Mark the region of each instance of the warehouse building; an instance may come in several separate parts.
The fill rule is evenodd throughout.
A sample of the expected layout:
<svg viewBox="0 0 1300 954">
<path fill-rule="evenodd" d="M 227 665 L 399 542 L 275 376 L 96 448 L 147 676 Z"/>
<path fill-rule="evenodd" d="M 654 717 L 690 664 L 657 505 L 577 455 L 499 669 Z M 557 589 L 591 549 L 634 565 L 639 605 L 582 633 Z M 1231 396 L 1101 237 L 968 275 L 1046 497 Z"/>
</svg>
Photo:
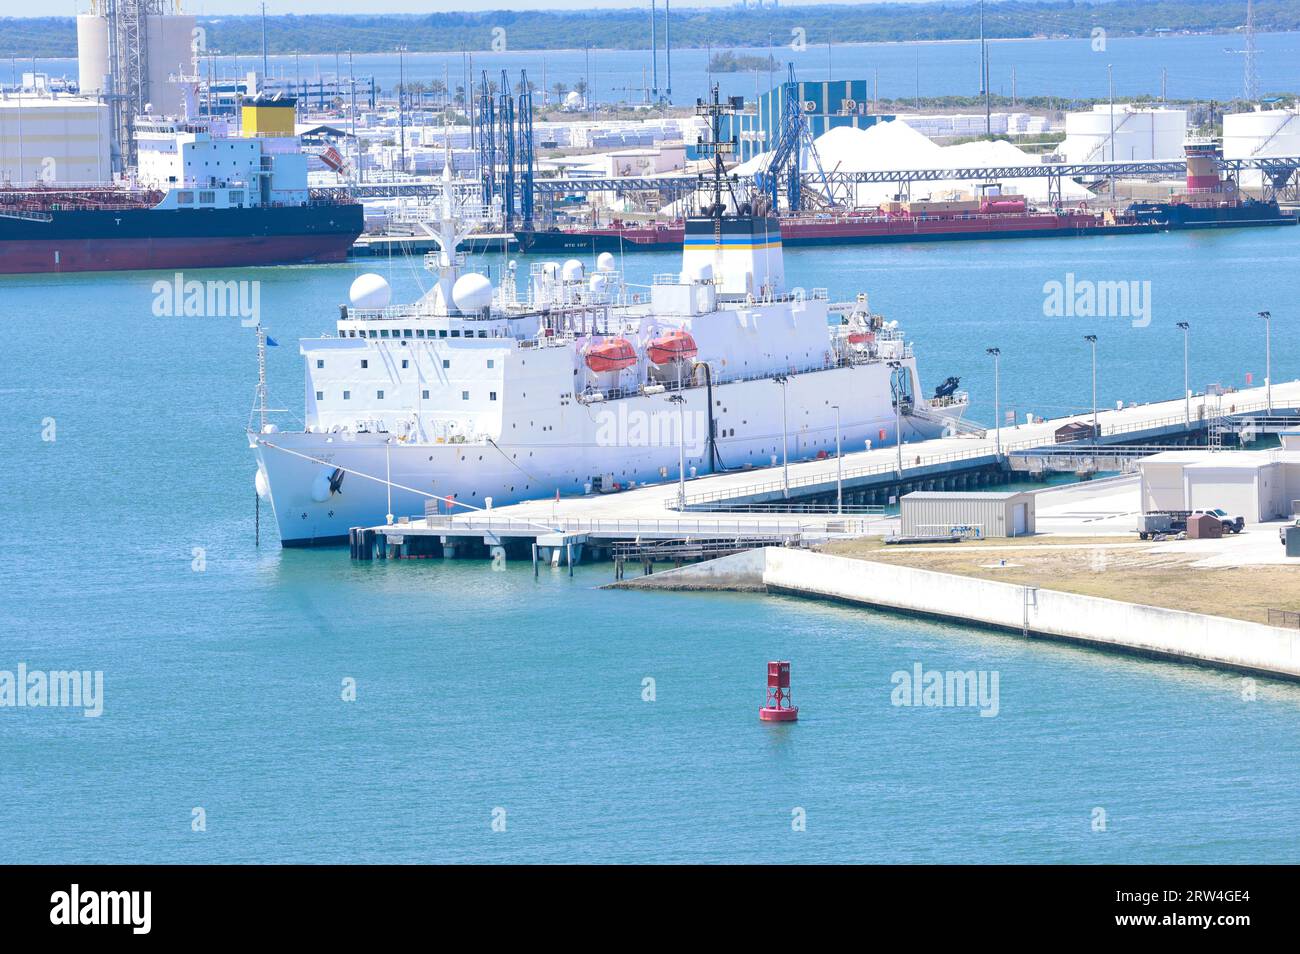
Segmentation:
<svg viewBox="0 0 1300 954">
<path fill-rule="evenodd" d="M 37 91 L 0 94 L 0 182 L 16 185 L 40 183 L 51 185 L 104 183 L 111 178 L 110 150 L 111 146 L 110 116 L 108 107 L 90 99 Z"/>
<path fill-rule="evenodd" d="M 1026 536 L 1035 533 L 1034 494 L 1026 492 L 913 492 L 900 499 L 901 531 L 902 536 L 940 536 L 953 535 L 977 538 Z"/>
<path fill-rule="evenodd" d="M 871 80 L 841 80 L 835 81 L 781 83 L 759 97 L 754 111 L 722 116 L 722 140 L 736 139 L 737 143 L 736 159 L 741 163 L 775 148 L 781 134 L 783 110 L 787 90 L 793 89 L 812 137 L 816 139 L 832 129 L 841 127 L 868 128 L 878 123 L 893 120 L 894 115 L 879 115 L 869 112 L 872 99 Z"/>
<path fill-rule="evenodd" d="M 1216 452 L 1207 450 L 1187 450 L 1163 452 L 1139 461 L 1141 506 L 1143 513 L 1220 508 L 1234 515 L 1240 515 L 1250 524 L 1287 516 L 1300 511 L 1300 448 L 1290 450 L 1285 443 L 1281 450 Z"/>
</svg>

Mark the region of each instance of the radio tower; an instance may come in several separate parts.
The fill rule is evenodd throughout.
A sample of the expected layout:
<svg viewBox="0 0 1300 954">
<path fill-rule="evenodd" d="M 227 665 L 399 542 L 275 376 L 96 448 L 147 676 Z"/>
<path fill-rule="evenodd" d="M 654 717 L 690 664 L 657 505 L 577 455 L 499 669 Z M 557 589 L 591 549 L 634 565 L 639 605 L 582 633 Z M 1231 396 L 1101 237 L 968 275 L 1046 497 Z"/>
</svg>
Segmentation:
<svg viewBox="0 0 1300 954">
<path fill-rule="evenodd" d="M 1253 8 L 1253 0 L 1248 0 L 1247 5 L 1245 32 L 1244 69 L 1244 91 L 1245 99 L 1249 102 L 1257 102 L 1259 98 L 1259 80 L 1256 59 L 1256 38 Z"/>
</svg>

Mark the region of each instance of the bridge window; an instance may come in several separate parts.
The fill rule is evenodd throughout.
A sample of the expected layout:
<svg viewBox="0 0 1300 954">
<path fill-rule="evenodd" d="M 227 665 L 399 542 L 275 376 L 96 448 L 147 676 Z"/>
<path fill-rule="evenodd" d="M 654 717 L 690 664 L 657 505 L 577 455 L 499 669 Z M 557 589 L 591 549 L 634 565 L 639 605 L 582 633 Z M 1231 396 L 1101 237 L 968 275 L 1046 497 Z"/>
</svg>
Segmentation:
<svg viewBox="0 0 1300 954">
<path fill-rule="evenodd" d="M 401 363 L 402 369 L 409 369 L 409 359 L 403 359 Z"/>
<path fill-rule="evenodd" d="M 350 400 L 350 390 L 343 390 L 343 400 Z"/>
<path fill-rule="evenodd" d="M 470 399 L 470 391 L 462 391 L 462 400 L 467 401 Z"/>
<path fill-rule="evenodd" d="M 319 390 L 315 392 L 315 396 L 317 401 L 324 401 L 324 392 Z"/>
<path fill-rule="evenodd" d="M 422 398 L 427 401 L 430 397 L 430 392 L 427 388 L 422 391 Z"/>
<path fill-rule="evenodd" d="M 487 369 L 494 369 L 494 359 L 487 359 Z"/>
<path fill-rule="evenodd" d="M 383 400 L 385 393 L 383 390 L 377 390 L 376 395 L 378 400 Z"/>
<path fill-rule="evenodd" d="M 316 369 L 324 369 L 324 359 L 316 359 Z"/>
<path fill-rule="evenodd" d="M 361 359 L 361 369 L 368 369 L 368 359 Z"/>
<path fill-rule="evenodd" d="M 497 392 L 491 390 L 490 395 L 490 401 L 497 401 Z"/>
<path fill-rule="evenodd" d="M 443 369 L 449 369 L 450 365 L 449 359 L 442 359 L 442 365 Z"/>
</svg>

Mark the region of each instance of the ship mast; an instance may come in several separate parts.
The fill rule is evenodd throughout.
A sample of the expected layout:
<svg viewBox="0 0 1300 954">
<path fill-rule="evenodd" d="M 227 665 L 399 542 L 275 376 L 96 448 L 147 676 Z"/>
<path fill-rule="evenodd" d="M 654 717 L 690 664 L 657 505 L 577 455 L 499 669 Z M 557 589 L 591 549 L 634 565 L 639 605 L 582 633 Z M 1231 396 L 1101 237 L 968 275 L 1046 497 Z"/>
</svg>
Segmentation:
<svg viewBox="0 0 1300 954">
<path fill-rule="evenodd" d="M 724 184 L 735 208 L 739 207 L 731 182 L 725 174 L 725 157 L 735 153 L 735 139 L 723 140 L 721 136 L 721 119 L 723 115 L 734 115 L 743 103 L 743 97 L 729 97 L 726 103 L 720 103 L 718 83 L 711 87 L 710 101 L 696 100 L 696 115 L 708 119 L 711 138 L 707 141 L 702 137 L 697 137 L 697 148 L 701 155 L 709 155 L 712 159 L 710 174 L 712 182 L 713 203 L 705 213 L 715 218 L 721 218 L 725 210 L 722 198 Z"/>
<path fill-rule="evenodd" d="M 266 427 L 268 410 L 267 393 L 266 359 L 266 334 L 260 322 L 256 326 L 258 364 L 257 407 L 259 414 L 259 433 L 264 433 Z"/>
</svg>

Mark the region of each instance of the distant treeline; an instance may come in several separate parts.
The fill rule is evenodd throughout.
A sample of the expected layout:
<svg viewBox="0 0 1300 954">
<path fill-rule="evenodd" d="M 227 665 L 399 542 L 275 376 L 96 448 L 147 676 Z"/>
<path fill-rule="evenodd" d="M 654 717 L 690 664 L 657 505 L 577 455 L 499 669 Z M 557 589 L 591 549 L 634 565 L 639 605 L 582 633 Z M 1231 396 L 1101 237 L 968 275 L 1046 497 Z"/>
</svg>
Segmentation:
<svg viewBox="0 0 1300 954">
<path fill-rule="evenodd" d="M 397 45 L 425 52 L 493 49 L 493 42 L 518 50 L 593 48 L 644 49 L 650 45 L 646 10 L 608 9 L 546 12 L 500 11 L 419 15 L 281 15 L 268 19 L 268 45 L 272 53 L 392 52 Z M 810 45 L 844 42 L 969 39 L 978 35 L 978 5 L 970 3 L 906 3 L 750 8 L 674 9 L 671 33 L 675 46 L 701 48 L 764 47 L 772 36 L 784 44 L 798 29 Z M 992 38 L 1087 37 L 1099 26 L 1112 36 L 1154 34 L 1164 32 L 1226 32 L 1240 29 L 1245 21 L 1246 0 L 1115 0 L 1095 2 L 1005 0 L 985 6 L 985 33 Z M 70 57 L 76 54 L 75 20 L 67 17 L 0 18 L 0 57 Z M 258 16 L 200 17 L 209 49 L 245 55 L 261 51 L 262 24 Z M 1259 0 L 1255 5 L 1256 26 L 1259 31 L 1300 31 L 1300 0 Z"/>
</svg>

